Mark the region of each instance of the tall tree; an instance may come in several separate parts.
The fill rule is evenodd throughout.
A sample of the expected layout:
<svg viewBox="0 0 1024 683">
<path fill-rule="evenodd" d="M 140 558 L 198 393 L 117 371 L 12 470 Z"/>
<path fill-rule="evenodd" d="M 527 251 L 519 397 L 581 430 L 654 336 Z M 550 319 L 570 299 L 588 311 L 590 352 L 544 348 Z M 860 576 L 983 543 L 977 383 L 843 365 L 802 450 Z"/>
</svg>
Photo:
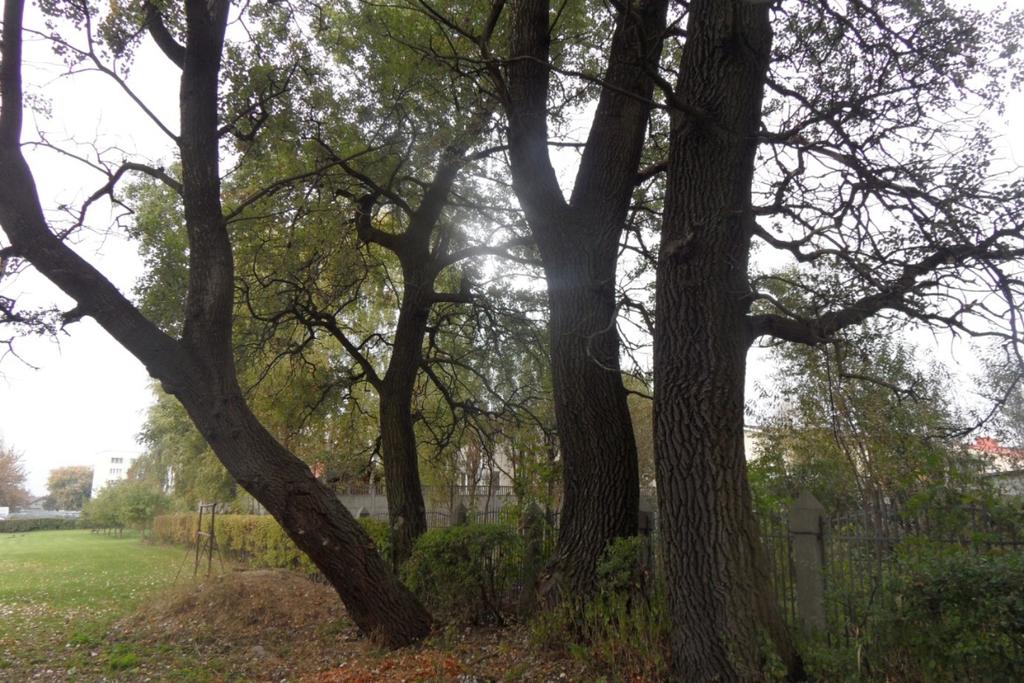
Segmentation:
<svg viewBox="0 0 1024 683">
<path fill-rule="evenodd" d="M 232 124 L 222 128 L 219 86 L 230 2 L 185 0 L 181 15 L 175 17 L 183 42 L 179 42 L 156 6 L 144 5 L 145 26 L 167 58 L 181 70 L 179 134 L 160 124 L 180 152 L 181 179 L 145 165 L 128 166 L 109 181 L 108 191 L 126 170 L 141 168 L 180 191 L 188 240 L 188 289 L 179 339 L 165 333 L 144 316 L 101 274 L 76 253 L 47 225 L 33 176 L 21 150 L 24 97 L 21 76 L 23 0 L 5 1 L 0 79 L 0 174 L 6 180 L 0 188 L 0 224 L 10 242 L 2 255 L 26 260 L 77 302 L 76 315 L 90 315 L 145 365 L 150 374 L 180 401 L 208 443 L 238 483 L 260 501 L 333 584 L 358 626 L 387 644 L 400 645 L 421 639 L 430 629 L 430 616 L 400 583 L 376 551 L 367 535 L 326 486 L 317 481 L 308 467 L 273 438 L 249 409 L 237 380 L 232 343 L 234 272 L 231 242 L 221 198 L 220 159 L 221 137 L 237 130 Z M 59 8 L 75 25 L 91 29 L 95 10 L 90 6 L 70 5 Z M 78 53 L 78 58 L 99 61 L 94 36 L 89 36 L 88 47 Z"/>
<path fill-rule="evenodd" d="M 647 0 L 614 4 L 614 25 L 596 109 L 569 199 L 563 193 L 549 153 L 548 126 L 551 74 L 555 64 L 551 51 L 552 17 L 550 0 L 521 0 L 510 4 L 508 58 L 493 77 L 508 118 L 508 139 L 513 185 L 540 251 L 547 282 L 553 386 L 565 491 L 554 566 L 557 578 L 576 594 L 587 594 L 594 586 L 596 562 L 610 540 L 637 533 L 639 482 L 636 445 L 620 368 L 620 346 L 617 324 L 616 267 L 631 197 L 637 183 L 666 22 L 667 0 Z M 485 42 L 480 43 L 486 56 L 490 50 Z"/>
<path fill-rule="evenodd" d="M 12 508 L 27 504 L 31 497 L 25 487 L 27 476 L 22 460 L 22 455 L 0 440 L 0 506 Z"/>
<path fill-rule="evenodd" d="M 55 509 L 66 510 L 81 510 L 84 503 L 90 498 L 93 474 L 93 468 L 88 466 L 69 466 L 51 470 L 47 480 L 47 485 L 50 499 Z"/>
<path fill-rule="evenodd" d="M 743 0 L 698 0 L 685 4 L 676 82 L 662 84 L 673 117 L 658 268 L 654 345 L 656 462 L 664 563 L 669 587 L 674 681 L 759 680 L 764 642 L 769 641 L 798 676 L 800 667 L 771 597 L 746 477 L 743 436 L 745 366 L 748 347 L 763 335 L 812 346 L 829 340 L 841 330 L 880 313 L 991 334 L 1015 343 L 1020 321 L 1023 183 L 995 177 L 987 134 L 956 109 L 963 100 L 995 107 L 1007 76 L 1017 69 L 1020 16 L 1003 23 L 938 2 L 751 2 Z M 754 241 L 764 249 L 775 248 L 801 270 L 790 282 L 810 303 L 792 308 L 773 294 L 750 264 Z"/>
</svg>

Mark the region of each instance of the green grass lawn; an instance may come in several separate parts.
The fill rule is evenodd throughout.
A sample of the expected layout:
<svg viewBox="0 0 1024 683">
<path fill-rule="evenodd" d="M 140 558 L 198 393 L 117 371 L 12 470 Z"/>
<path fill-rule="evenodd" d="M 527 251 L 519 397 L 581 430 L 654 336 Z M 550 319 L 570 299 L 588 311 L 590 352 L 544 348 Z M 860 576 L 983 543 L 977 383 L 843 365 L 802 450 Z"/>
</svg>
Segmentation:
<svg viewBox="0 0 1024 683">
<path fill-rule="evenodd" d="M 94 677 L 87 673 L 105 671 L 108 676 L 134 667 L 139 655 L 103 642 L 107 631 L 114 621 L 133 610 L 148 595 L 171 584 L 184 558 L 184 549 L 141 543 L 137 535 L 108 536 L 78 531 L 37 531 L 15 534 L 0 534 L 0 681 L 22 681 L 37 675 L 43 680 L 81 680 Z M 191 566 L 182 572 L 190 575 Z"/>
</svg>

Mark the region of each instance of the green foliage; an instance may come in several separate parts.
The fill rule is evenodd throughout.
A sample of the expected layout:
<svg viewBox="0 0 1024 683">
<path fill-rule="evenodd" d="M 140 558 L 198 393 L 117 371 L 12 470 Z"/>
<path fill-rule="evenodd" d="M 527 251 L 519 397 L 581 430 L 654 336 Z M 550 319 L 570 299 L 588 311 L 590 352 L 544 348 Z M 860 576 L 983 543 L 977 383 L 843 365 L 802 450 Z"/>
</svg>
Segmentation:
<svg viewBox="0 0 1024 683">
<path fill-rule="evenodd" d="M 864 328 L 850 333 L 847 340 L 816 348 L 794 345 L 782 347 L 775 354 L 780 364 L 773 390 L 761 396 L 768 408 L 758 417 L 763 426 L 757 437 L 758 456 L 748 468 L 756 508 L 764 512 L 778 510 L 804 490 L 810 490 L 832 514 L 881 507 L 887 498 L 890 505 L 899 505 L 936 487 L 963 490 L 976 485 L 976 469 L 951 435 L 958 421 L 948 390 L 948 379 L 936 371 L 924 372 L 917 367 L 914 349 L 882 328 Z"/>
<path fill-rule="evenodd" d="M 921 562 L 912 567 L 891 588 L 886 607 L 876 622 L 876 643 L 869 654 L 888 675 L 936 681 L 1003 681 L 1024 679 L 1024 556 L 1014 553 L 998 556 L 979 556 L 957 553 Z"/>
<path fill-rule="evenodd" d="M 596 594 L 586 601 L 567 601 L 553 610 L 538 615 L 531 624 L 531 639 L 538 645 L 563 649 L 611 681 L 628 680 L 663 680 L 668 670 L 669 617 L 664 586 L 650 580 L 646 559 L 650 540 L 642 537 L 618 538 L 606 548 L 597 566 L 598 588 Z"/>
<path fill-rule="evenodd" d="M 390 529 L 386 521 L 369 517 L 358 518 L 358 520 L 373 542 L 377 550 L 385 560 L 386 562 L 391 563 L 393 559 L 392 557 L 391 534 Z"/>
<path fill-rule="evenodd" d="M 167 510 L 171 500 L 156 487 L 147 482 L 135 480 L 125 480 L 110 484 L 101 490 L 96 497 L 88 501 L 84 507 L 82 517 L 84 524 L 97 528 L 117 528 L 126 527 L 143 530 L 149 527 L 156 516 Z"/>
<path fill-rule="evenodd" d="M 472 623 L 503 623 L 506 615 L 506 605 L 520 574 L 523 542 L 509 526 L 471 523 L 466 525 L 428 531 L 418 539 L 410 557 L 401 570 L 403 580 L 420 598 L 429 609 L 458 621 Z"/>
<path fill-rule="evenodd" d="M 79 528 L 80 524 L 78 519 L 46 518 L 37 518 L 33 519 L 12 519 L 0 520 L 0 533 L 19 533 L 31 531 L 52 530 L 66 530 Z"/>
<path fill-rule="evenodd" d="M 50 498 L 55 509 L 66 510 L 81 510 L 85 502 L 89 499 L 92 485 L 93 471 L 92 467 L 84 466 L 70 466 L 55 469 L 50 472 L 47 483 Z"/>
<path fill-rule="evenodd" d="M 28 503 L 31 497 L 25 487 L 26 479 L 26 474 L 22 460 L 22 455 L 0 440 L 0 506 L 14 508 Z"/>
<path fill-rule="evenodd" d="M 649 581 L 649 570 L 647 562 L 647 555 L 651 543 L 651 539 L 640 536 L 625 538 L 617 538 L 608 545 L 597 564 L 596 569 L 599 591 L 605 594 L 631 594 L 642 595 L 646 593 Z"/>
<path fill-rule="evenodd" d="M 844 642 L 812 642 L 805 649 L 809 671 L 820 681 L 916 681 L 943 682 L 966 681 L 993 682 L 1020 680 L 1024 677 L 1024 557 L 1018 553 L 982 555 L 959 551 L 934 552 L 908 548 L 898 571 L 874 606 L 864 624 L 849 633 Z"/>
</svg>

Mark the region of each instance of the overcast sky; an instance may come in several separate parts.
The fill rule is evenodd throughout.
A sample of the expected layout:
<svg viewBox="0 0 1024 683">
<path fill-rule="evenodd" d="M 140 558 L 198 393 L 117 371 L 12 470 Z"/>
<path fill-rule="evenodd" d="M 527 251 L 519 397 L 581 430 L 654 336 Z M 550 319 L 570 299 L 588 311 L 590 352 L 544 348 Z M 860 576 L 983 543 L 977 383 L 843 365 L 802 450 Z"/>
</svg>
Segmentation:
<svg viewBox="0 0 1024 683">
<path fill-rule="evenodd" d="M 58 343 L 42 338 L 21 339 L 15 348 L 24 361 L 8 356 L 0 361 L 0 438 L 24 454 L 32 493 L 44 495 L 47 474 L 55 467 L 79 464 L 91 465 L 99 456 L 140 451 L 136 438 L 151 399 L 149 379 L 141 365 L 89 319 L 71 326 Z M 24 73 L 27 93 L 46 97 L 52 108 L 51 118 L 27 118 L 25 140 L 34 138 L 33 124 L 43 131 L 52 143 L 64 145 L 71 140 L 124 151 L 124 158 L 140 153 L 156 164 L 170 162 L 168 140 L 105 76 L 90 74 L 61 79 L 62 64 L 40 40 L 27 40 Z M 105 180 L 95 173 L 82 172 L 82 165 L 49 151 L 28 149 L 29 160 L 35 172 L 44 206 L 77 205 Z M 177 129 L 175 70 L 148 43 L 137 53 L 131 86 L 172 131 Z M 135 247 L 122 239 L 96 233 L 83 235 L 77 249 L 126 293 L 142 271 Z M 68 309 L 71 302 L 37 274 L 28 271 L 12 282 L 0 282 L 0 293 L 43 307 L 56 302 Z M 1003 151 L 1008 163 L 1024 166 L 1024 98 L 1017 94 L 1003 119 L 1016 125 L 1004 125 Z M 973 360 L 946 338 L 937 344 L 937 356 L 951 363 L 959 358 L 968 373 L 974 369 Z M 109 218 L 109 206 L 101 205 L 92 212 L 91 226 L 103 229 Z M 43 28 L 38 13 L 31 9 L 25 23 L 28 28 Z M 764 376 L 765 369 L 755 362 L 750 374 L 752 381 Z M 1011 0 L 1009 6 L 1024 8 L 1024 0 Z M 88 147 L 79 151 L 89 157 Z"/>
</svg>

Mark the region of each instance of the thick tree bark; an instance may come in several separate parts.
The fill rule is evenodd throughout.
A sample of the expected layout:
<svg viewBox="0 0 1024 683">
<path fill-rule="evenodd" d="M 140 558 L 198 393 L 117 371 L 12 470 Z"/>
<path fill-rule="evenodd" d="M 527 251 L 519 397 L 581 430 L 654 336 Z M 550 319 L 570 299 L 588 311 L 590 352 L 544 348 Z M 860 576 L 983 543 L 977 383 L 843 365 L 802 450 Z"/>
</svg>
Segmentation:
<svg viewBox="0 0 1024 683">
<path fill-rule="evenodd" d="M 416 539 L 426 531 L 426 514 L 418 463 L 418 454 L 412 411 L 412 397 L 422 358 L 422 348 L 431 304 L 425 300 L 420 276 L 407 271 L 404 283 L 404 293 L 395 334 L 393 348 L 387 371 L 379 387 L 381 443 L 394 556 L 396 566 L 409 557 Z M 432 282 L 428 282 L 428 292 L 432 292 Z"/>
<path fill-rule="evenodd" d="M 570 200 L 564 200 L 547 149 L 547 101 L 549 77 L 549 0 L 518 0 L 511 4 L 510 62 L 507 71 L 507 107 L 513 184 L 541 253 L 548 284 L 554 395 L 564 477 L 565 498 L 553 571 L 554 581 L 577 595 L 587 596 L 595 585 L 595 563 L 611 539 L 637 534 L 638 468 L 635 442 L 619 365 L 619 342 L 616 322 L 615 275 L 618 248 L 636 178 L 648 122 L 653 81 L 650 75 L 657 69 L 665 23 L 667 0 L 651 0 L 623 3 L 613 37 L 603 89 Z"/>
<path fill-rule="evenodd" d="M 8 0 L 5 5 L 2 62 L 0 66 L 0 178 L 0 224 L 10 239 L 14 254 L 26 259 L 77 302 L 80 311 L 93 317 L 180 401 L 231 475 L 264 505 L 337 590 L 357 626 L 387 645 L 405 645 L 419 640 L 430 631 L 430 615 L 399 582 L 374 549 L 368 536 L 328 489 L 316 480 L 306 465 L 277 442 L 250 412 L 238 385 L 232 356 L 231 327 L 233 280 L 232 254 L 220 203 L 217 122 L 217 83 L 228 4 L 222 0 L 186 0 L 186 35 L 180 96 L 182 117 L 180 143 L 185 213 L 190 243 L 190 275 L 184 338 L 179 342 L 167 336 L 141 314 L 108 280 L 54 236 L 45 220 L 32 174 L 20 150 L 22 97 L 20 80 L 22 0 Z"/>
<path fill-rule="evenodd" d="M 655 446 L 661 532 L 672 622 L 672 675 L 678 681 L 759 681 L 765 647 L 774 648 L 797 675 L 800 668 L 773 595 L 748 490 L 743 441 L 745 359 L 752 337 L 746 317 L 750 291 L 747 270 L 752 221 L 750 192 L 763 86 L 771 44 L 768 3 L 693 1 L 676 95 L 691 110 L 674 115 L 668 171 L 666 207 L 657 277 L 657 315 L 654 344 L 655 398 Z"/>
<path fill-rule="evenodd" d="M 617 249 L 606 249 L 597 255 L 585 247 L 562 257 L 552 256 L 545 261 L 549 285 L 551 356 L 555 412 L 563 458 L 564 498 L 557 547 L 552 569 L 556 584 L 568 587 L 578 595 L 585 595 L 593 588 L 595 564 L 611 539 L 637 534 L 639 499 L 639 479 L 634 435 L 619 366 L 614 279 Z M 603 277 L 593 272 L 594 264 L 603 262 Z"/>
</svg>

